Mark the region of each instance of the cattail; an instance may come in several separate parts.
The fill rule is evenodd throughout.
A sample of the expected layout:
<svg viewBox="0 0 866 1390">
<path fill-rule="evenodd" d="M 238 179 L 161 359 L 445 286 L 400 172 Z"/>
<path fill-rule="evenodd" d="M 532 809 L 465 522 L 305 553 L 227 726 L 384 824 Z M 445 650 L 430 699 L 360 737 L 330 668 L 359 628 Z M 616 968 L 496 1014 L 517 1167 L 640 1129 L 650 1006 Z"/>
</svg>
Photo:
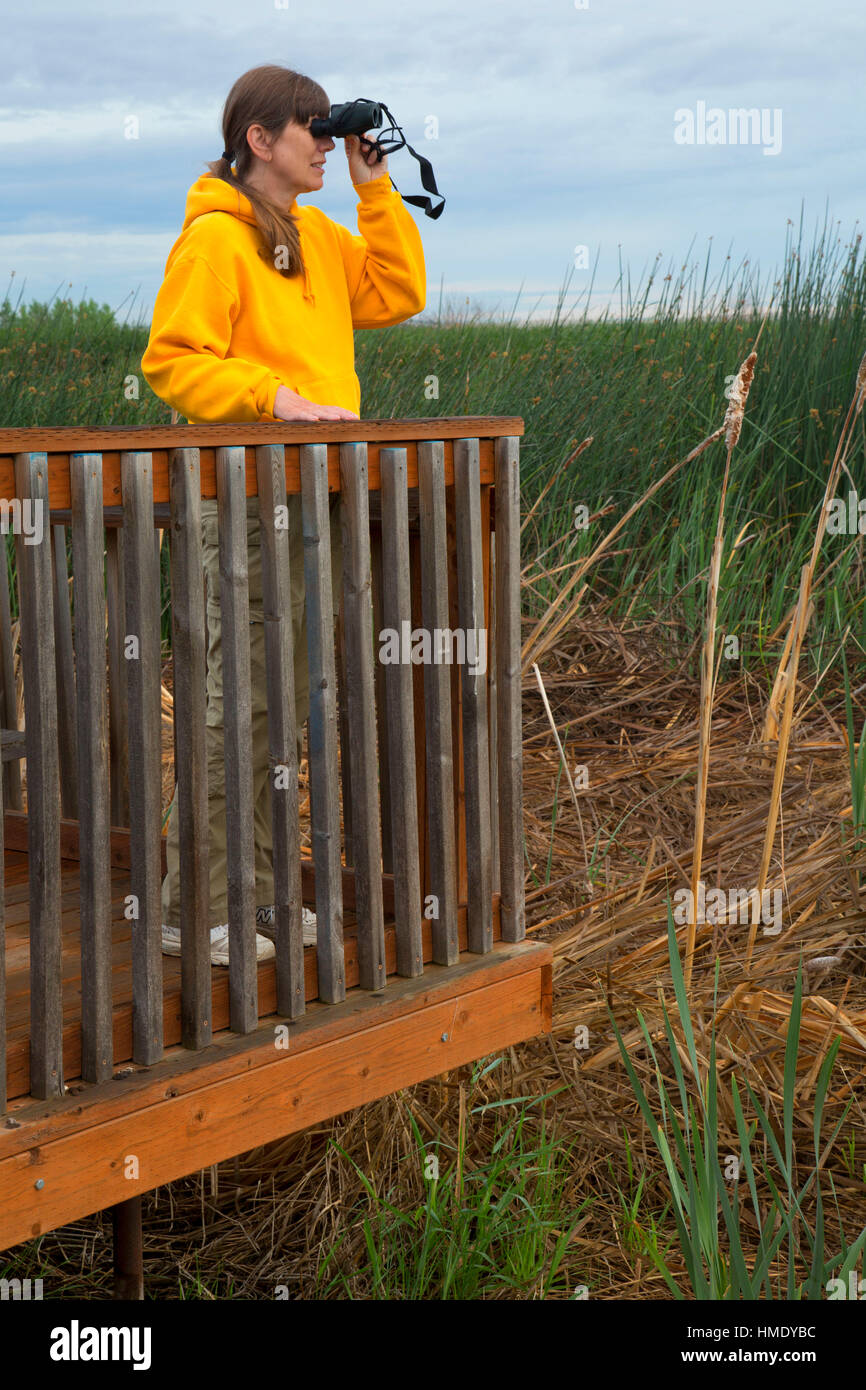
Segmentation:
<svg viewBox="0 0 866 1390">
<path fill-rule="evenodd" d="M 730 450 L 735 446 L 739 438 L 746 404 L 757 358 L 757 353 L 753 350 L 742 364 L 731 387 L 729 402 L 724 422 L 726 448 Z"/>
</svg>

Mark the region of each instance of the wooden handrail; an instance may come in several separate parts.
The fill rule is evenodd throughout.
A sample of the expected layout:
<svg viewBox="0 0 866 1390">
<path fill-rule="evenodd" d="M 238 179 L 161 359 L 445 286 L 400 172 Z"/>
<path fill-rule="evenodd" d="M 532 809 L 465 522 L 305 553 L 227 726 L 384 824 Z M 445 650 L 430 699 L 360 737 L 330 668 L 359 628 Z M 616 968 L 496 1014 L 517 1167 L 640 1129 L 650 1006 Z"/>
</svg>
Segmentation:
<svg viewBox="0 0 866 1390">
<path fill-rule="evenodd" d="M 301 492 L 299 451 L 303 444 L 326 444 L 328 452 L 328 491 L 340 491 L 340 444 L 364 441 L 367 445 L 369 489 L 380 489 L 379 447 L 407 448 L 407 486 L 417 487 L 417 443 L 428 440 L 444 440 L 446 483 L 453 482 L 453 441 L 467 437 L 481 440 L 481 482 L 493 484 L 495 468 L 493 449 L 495 439 L 523 436 L 525 424 L 520 417 L 486 416 L 303 423 L 189 425 L 95 428 L 65 427 L 0 429 L 0 497 L 16 497 L 14 464 L 15 454 L 41 452 L 48 454 L 48 500 L 51 510 L 70 507 L 69 454 L 95 451 L 102 454 L 103 506 L 116 506 L 122 502 L 121 452 L 142 451 L 152 453 L 154 502 L 169 502 L 169 458 L 175 447 L 200 449 L 201 497 L 216 498 L 216 450 L 220 447 L 246 447 L 246 496 L 257 494 L 255 447 L 272 443 L 285 445 L 287 493 Z"/>
</svg>

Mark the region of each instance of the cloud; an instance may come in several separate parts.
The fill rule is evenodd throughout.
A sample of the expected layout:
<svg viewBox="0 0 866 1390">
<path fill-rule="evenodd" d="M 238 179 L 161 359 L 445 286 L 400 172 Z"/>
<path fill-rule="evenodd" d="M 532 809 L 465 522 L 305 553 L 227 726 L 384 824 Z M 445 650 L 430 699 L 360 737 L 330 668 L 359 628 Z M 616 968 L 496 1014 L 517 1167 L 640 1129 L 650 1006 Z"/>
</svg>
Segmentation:
<svg viewBox="0 0 866 1390">
<path fill-rule="evenodd" d="M 618 274 L 619 248 L 641 266 L 660 249 L 675 259 L 710 236 L 770 265 L 781 254 L 787 216 L 797 216 L 802 198 L 813 217 L 827 202 L 847 226 L 856 217 L 862 180 L 860 11 L 848 0 L 824 9 L 802 0 L 731 0 L 721 9 L 671 0 L 591 0 L 584 11 L 565 0 L 528 7 L 523 0 L 425 0 L 398 11 L 389 0 L 371 0 L 362 7 L 340 0 L 302 9 L 295 1 L 238 5 L 237 0 L 144 0 L 129 8 L 85 0 L 72 8 L 53 0 L 30 0 L 5 18 L 0 128 L 5 193 L 0 209 L 0 280 L 13 267 L 42 293 L 54 270 L 112 299 L 126 275 L 152 299 L 181 223 L 186 190 L 221 149 L 220 112 L 235 77 L 256 63 L 278 61 L 315 76 L 335 102 L 359 95 L 385 100 L 420 154 L 429 157 L 448 205 L 437 223 L 412 210 L 424 237 L 431 286 L 476 284 L 481 297 L 525 279 L 555 295 L 579 241 L 601 251 L 598 283 L 607 290 Z M 771 160 L 754 147 L 678 147 L 673 140 L 674 111 L 702 100 L 709 105 L 783 108 L 783 154 Z M 330 216 L 354 229 L 356 200 L 344 167 L 334 164 L 316 201 Z M 421 192 L 418 165 L 403 151 L 389 160 L 393 180 L 403 194 Z M 439 119 L 439 140 L 424 140 L 424 120 L 432 113 Z"/>
</svg>

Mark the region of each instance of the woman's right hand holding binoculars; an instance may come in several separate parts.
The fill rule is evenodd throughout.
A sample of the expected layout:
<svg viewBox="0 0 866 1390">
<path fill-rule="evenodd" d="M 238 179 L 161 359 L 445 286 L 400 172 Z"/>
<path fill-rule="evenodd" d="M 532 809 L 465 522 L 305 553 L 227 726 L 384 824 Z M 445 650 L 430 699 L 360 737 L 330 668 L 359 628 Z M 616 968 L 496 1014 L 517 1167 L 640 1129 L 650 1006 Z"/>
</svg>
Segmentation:
<svg viewBox="0 0 866 1390">
<path fill-rule="evenodd" d="M 281 384 L 276 393 L 273 413 L 278 420 L 291 421 L 344 420 L 355 420 L 361 417 L 343 407 L 323 405 L 310 401 Z"/>
</svg>

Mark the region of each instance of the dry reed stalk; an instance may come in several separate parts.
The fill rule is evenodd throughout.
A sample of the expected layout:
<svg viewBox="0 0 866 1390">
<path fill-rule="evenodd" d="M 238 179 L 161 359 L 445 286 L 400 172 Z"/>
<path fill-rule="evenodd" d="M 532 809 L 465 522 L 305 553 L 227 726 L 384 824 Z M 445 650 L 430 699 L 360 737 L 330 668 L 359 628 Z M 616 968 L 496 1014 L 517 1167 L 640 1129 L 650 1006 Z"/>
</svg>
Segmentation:
<svg viewBox="0 0 866 1390">
<path fill-rule="evenodd" d="M 564 751 L 552 713 L 542 678 L 537 664 L 533 664 L 533 668 L 551 729 L 553 733 L 565 771 L 578 819 L 580 830 L 584 856 L 584 865 L 588 867 L 588 854 L 581 811 Z M 591 895 L 592 891 L 592 885 L 587 878 L 586 885 Z"/>
<path fill-rule="evenodd" d="M 810 589 L 814 579 L 814 573 L 825 531 L 829 506 L 838 485 L 839 477 L 846 460 L 854 421 L 861 412 L 866 388 L 866 353 L 859 367 L 852 400 L 838 440 L 819 516 L 808 568 Z M 778 713 L 781 707 L 787 680 L 787 664 L 796 624 L 796 616 L 799 600 L 792 614 L 784 648 L 779 664 L 765 717 L 761 742 L 770 742 L 778 736 Z"/>
<path fill-rule="evenodd" d="M 783 701 L 787 683 L 788 663 L 796 625 L 795 620 L 799 604 L 797 602 L 792 610 L 787 634 L 767 708 L 762 729 L 761 742 L 767 744 L 778 740 Z"/>
<path fill-rule="evenodd" d="M 521 533 L 538 508 L 544 498 L 556 482 L 593 441 L 594 436 L 589 436 L 583 440 L 558 469 L 552 475 L 521 523 Z"/>
<path fill-rule="evenodd" d="M 825 492 L 824 499 L 818 521 L 809 564 L 810 576 L 813 576 L 826 527 L 829 504 L 834 495 L 841 471 L 846 462 L 855 420 L 860 416 L 866 394 L 866 352 L 859 365 L 855 386 L 855 390 L 839 438 Z"/>
<path fill-rule="evenodd" d="M 757 887 L 757 904 L 761 899 L 761 895 L 766 884 L 781 802 L 782 787 L 792 724 L 797 675 L 802 645 L 811 609 L 809 599 L 810 568 L 808 564 L 801 569 L 800 594 L 794 621 L 794 635 L 786 686 L 784 710 L 779 735 L 772 790 L 768 811 L 768 817 Z M 749 932 L 745 968 L 750 969 L 760 916 L 760 909 L 756 906 Z"/>
<path fill-rule="evenodd" d="M 692 905 L 697 905 L 702 859 L 709 771 L 709 761 L 715 682 L 715 654 L 718 592 L 723 542 L 725 506 L 732 452 L 739 439 L 757 356 L 754 349 L 741 365 L 732 385 L 724 423 L 726 447 L 726 458 L 709 576 L 707 621 L 701 659 L 700 714 L 695 812 L 695 834 L 691 883 Z M 687 993 L 691 987 L 696 931 L 697 911 L 693 909 L 688 923 L 684 969 L 684 982 Z"/>
<path fill-rule="evenodd" d="M 780 728 L 773 787 L 758 887 L 759 898 L 766 881 L 778 817 L 780 797 L 792 721 L 797 672 L 802 644 L 811 611 L 811 589 L 826 525 L 830 502 L 835 493 L 841 471 L 845 465 L 855 421 L 861 413 L 866 393 L 866 353 L 859 364 L 854 393 L 837 444 L 816 528 L 810 559 L 801 572 L 800 595 L 791 628 L 794 640 L 786 642 L 786 651 L 790 653 L 789 661 L 785 661 L 784 653 L 778 669 L 770 704 L 772 709 L 777 690 L 779 699 L 784 688 L 785 702 L 783 720 Z M 750 967 L 759 922 L 755 920 L 751 925 L 747 949 L 746 968 Z M 765 719 L 765 729 L 770 727 Z"/>
<path fill-rule="evenodd" d="M 524 577 L 531 571 L 537 569 L 540 560 L 552 550 L 562 551 L 562 536 L 555 540 L 544 550 L 539 552 L 520 570 L 521 582 L 524 582 Z M 536 583 L 542 579 L 547 579 L 564 570 L 569 569 L 582 563 L 582 556 L 563 563 L 552 569 L 542 569 L 532 577 Z M 590 525 L 606 516 L 616 508 L 610 503 L 588 517 L 586 525 Z"/>
<path fill-rule="evenodd" d="M 636 512 L 685 465 L 693 461 L 725 431 L 723 426 L 707 437 L 686 456 L 675 464 L 634 503 L 608 534 L 582 563 L 558 596 L 538 621 L 523 646 L 521 656 L 521 667 L 524 672 L 547 651 L 573 615 L 580 601 L 580 593 L 562 612 L 550 631 L 545 633 L 545 628 L 550 624 L 570 593 Z"/>
</svg>

